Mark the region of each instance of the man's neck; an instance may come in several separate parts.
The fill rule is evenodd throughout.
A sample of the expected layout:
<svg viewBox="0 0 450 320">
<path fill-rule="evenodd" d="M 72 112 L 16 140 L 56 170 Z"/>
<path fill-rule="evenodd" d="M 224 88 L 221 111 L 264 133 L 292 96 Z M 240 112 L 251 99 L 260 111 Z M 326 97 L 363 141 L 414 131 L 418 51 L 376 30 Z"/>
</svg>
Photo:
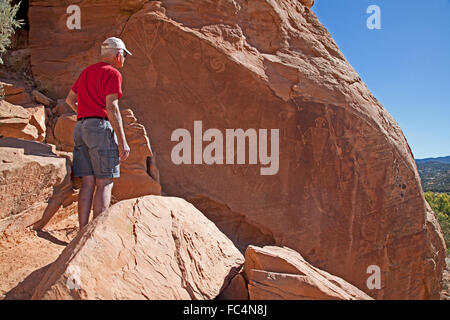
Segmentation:
<svg viewBox="0 0 450 320">
<path fill-rule="evenodd" d="M 111 61 L 105 60 L 101 60 L 101 62 L 108 64 L 116 68 L 115 64 Z"/>
</svg>

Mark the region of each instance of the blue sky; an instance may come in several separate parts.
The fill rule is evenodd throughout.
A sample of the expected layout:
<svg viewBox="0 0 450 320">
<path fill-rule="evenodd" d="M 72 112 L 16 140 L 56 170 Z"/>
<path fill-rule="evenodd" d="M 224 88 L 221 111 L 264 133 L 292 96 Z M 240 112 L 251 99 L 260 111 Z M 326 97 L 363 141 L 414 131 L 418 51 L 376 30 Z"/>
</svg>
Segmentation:
<svg viewBox="0 0 450 320">
<path fill-rule="evenodd" d="M 313 9 L 321 23 L 326 27 L 345 56 L 374 95 L 390 113 L 400 125 L 411 148 L 415 158 L 450 156 L 450 0 L 413 1 L 409 0 L 316 0 Z M 371 15 L 365 12 L 370 5 L 377 5 L 381 10 L 381 30 L 371 30 L 367 28 L 366 21 Z"/>
</svg>

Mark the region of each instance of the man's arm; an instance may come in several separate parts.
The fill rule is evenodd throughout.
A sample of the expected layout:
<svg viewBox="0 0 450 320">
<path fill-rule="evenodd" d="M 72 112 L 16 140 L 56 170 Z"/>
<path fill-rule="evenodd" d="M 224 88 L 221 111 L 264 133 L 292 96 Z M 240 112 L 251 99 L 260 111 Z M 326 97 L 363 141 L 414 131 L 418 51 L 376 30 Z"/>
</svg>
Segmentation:
<svg viewBox="0 0 450 320">
<path fill-rule="evenodd" d="M 71 89 L 65 101 L 71 108 L 72 109 L 77 113 L 77 94 L 72 90 Z"/>
<path fill-rule="evenodd" d="M 119 108 L 118 101 L 118 94 L 111 94 L 106 97 L 106 109 L 108 116 L 110 122 L 117 136 L 118 140 L 119 155 L 121 160 L 126 160 L 130 152 L 130 149 L 127 143 L 123 128 L 122 119 Z"/>
</svg>

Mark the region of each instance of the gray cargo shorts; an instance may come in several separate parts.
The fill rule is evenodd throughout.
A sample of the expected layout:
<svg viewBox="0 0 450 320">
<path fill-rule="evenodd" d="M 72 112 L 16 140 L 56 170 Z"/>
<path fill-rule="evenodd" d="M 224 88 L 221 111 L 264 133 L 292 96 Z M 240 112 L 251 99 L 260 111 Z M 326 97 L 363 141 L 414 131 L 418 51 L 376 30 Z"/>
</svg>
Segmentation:
<svg viewBox="0 0 450 320">
<path fill-rule="evenodd" d="M 74 141 L 73 164 L 74 176 L 88 176 L 93 175 L 97 178 L 116 178 L 120 177 L 120 162 L 118 148 L 117 137 L 109 121 L 96 118 L 90 118 L 77 121 L 73 134 Z"/>
</svg>

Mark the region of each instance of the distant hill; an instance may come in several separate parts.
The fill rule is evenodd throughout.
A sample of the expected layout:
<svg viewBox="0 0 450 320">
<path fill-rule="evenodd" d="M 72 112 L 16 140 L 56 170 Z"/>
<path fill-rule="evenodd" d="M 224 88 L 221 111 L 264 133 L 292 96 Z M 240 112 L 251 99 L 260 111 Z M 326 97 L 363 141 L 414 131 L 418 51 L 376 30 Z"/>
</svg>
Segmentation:
<svg viewBox="0 0 450 320">
<path fill-rule="evenodd" d="M 415 160 L 418 168 L 419 174 L 421 178 L 422 182 L 422 186 L 424 191 L 443 192 L 450 192 L 450 156 L 445 157 L 434 158 L 418 159 Z"/>
<path fill-rule="evenodd" d="M 428 163 L 432 162 L 443 163 L 449 163 L 450 165 L 450 156 L 445 156 L 447 157 L 428 158 L 420 159 L 415 159 L 415 160 L 417 164 L 422 163 Z"/>
</svg>

